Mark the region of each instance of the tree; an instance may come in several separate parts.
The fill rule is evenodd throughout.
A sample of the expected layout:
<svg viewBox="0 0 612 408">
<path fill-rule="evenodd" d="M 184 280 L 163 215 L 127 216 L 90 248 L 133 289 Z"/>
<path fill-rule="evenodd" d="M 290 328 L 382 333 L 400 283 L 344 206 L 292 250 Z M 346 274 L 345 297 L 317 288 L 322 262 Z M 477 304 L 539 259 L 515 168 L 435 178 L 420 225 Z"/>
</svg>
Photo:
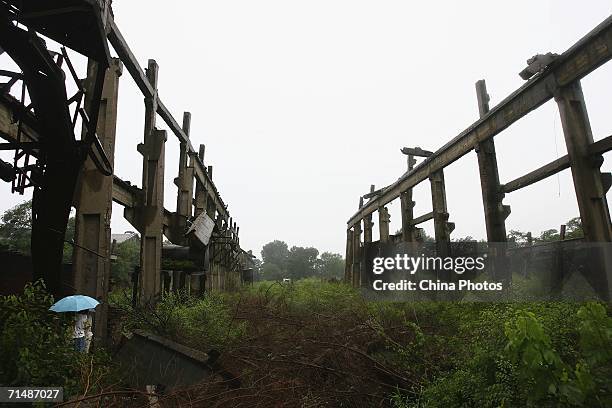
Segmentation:
<svg viewBox="0 0 612 408">
<path fill-rule="evenodd" d="M 320 255 L 320 259 L 318 261 L 318 273 L 322 278 L 329 279 L 334 278 L 339 279 L 343 278 L 345 266 L 345 262 L 342 256 L 338 254 L 328 252 L 324 252 Z"/>
<path fill-rule="evenodd" d="M 28 254 L 30 253 L 31 240 L 32 208 L 32 200 L 28 200 L 6 211 L 3 215 L 0 224 L 0 243 L 7 245 L 10 250 L 17 251 Z M 72 259 L 73 245 L 67 242 L 72 242 L 75 236 L 75 217 L 70 217 L 68 221 L 65 237 L 64 250 L 63 253 L 63 261 L 68 264 Z"/>
<path fill-rule="evenodd" d="M 280 280 L 284 278 L 284 273 L 276 264 L 272 263 L 264 263 L 261 269 L 261 273 L 263 280 Z"/>
<path fill-rule="evenodd" d="M 515 230 L 511 230 L 508 234 L 508 240 L 517 244 L 522 245 L 520 244 L 525 244 L 527 243 L 529 239 L 530 233 L 526 233 L 519 231 Z"/>
<path fill-rule="evenodd" d="M 316 248 L 310 247 L 306 248 L 302 247 L 293 246 L 289 252 L 287 263 L 287 274 L 293 279 L 299 279 L 316 275 L 316 271 L 317 259 L 319 252 Z"/>
<path fill-rule="evenodd" d="M 253 266 L 253 274 L 254 280 L 259 280 L 262 276 L 262 261 L 258 258 L 254 257 L 256 258 L 252 258 Z M 251 253 L 251 251 L 248 252 Z"/>
<path fill-rule="evenodd" d="M 72 261 L 73 249 L 74 251 L 73 245 L 68 242 L 73 242 L 75 235 L 75 217 L 70 217 L 67 225 L 65 237 L 65 241 L 64 245 L 63 256 L 63 263 L 71 263 Z"/>
<path fill-rule="evenodd" d="M 262 255 L 262 259 L 264 264 L 275 264 L 282 270 L 286 270 L 287 261 L 289 253 L 288 246 L 284 241 L 275 240 L 263 246 L 261 253 Z"/>
<path fill-rule="evenodd" d="M 550 229 L 543 231 L 540 235 L 536 240 L 536 241 L 541 242 L 549 242 L 556 241 L 560 240 L 560 235 L 558 230 L 554 229 Z"/>
<path fill-rule="evenodd" d="M 116 259 L 111 265 L 111 280 L 116 284 L 123 286 L 129 285 L 134 267 L 140 263 L 140 239 L 131 239 L 116 245 L 115 251 Z"/>
<path fill-rule="evenodd" d="M 26 253 L 30 253 L 31 230 L 32 214 L 32 201 L 28 200 L 6 211 L 3 215 L 0 224 L 0 242 L 8 246 L 10 250 Z"/>
<path fill-rule="evenodd" d="M 579 238 L 584 238 L 584 233 L 580 217 L 575 217 L 571 219 L 566 223 L 566 239 Z"/>
</svg>

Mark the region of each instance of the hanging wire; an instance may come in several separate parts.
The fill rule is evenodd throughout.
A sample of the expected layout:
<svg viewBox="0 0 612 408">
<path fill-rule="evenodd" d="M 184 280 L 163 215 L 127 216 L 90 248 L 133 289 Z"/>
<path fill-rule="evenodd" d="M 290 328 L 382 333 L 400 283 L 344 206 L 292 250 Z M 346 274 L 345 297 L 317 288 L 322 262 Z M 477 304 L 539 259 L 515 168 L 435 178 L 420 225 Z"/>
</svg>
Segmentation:
<svg viewBox="0 0 612 408">
<path fill-rule="evenodd" d="M 556 155 L 556 159 L 559 159 L 559 154 L 557 140 L 557 118 L 553 109 L 553 136 L 555 148 Z M 561 197 L 561 191 L 560 176 L 560 172 L 557 172 L 556 175 L 558 187 L 558 196 Z"/>
</svg>

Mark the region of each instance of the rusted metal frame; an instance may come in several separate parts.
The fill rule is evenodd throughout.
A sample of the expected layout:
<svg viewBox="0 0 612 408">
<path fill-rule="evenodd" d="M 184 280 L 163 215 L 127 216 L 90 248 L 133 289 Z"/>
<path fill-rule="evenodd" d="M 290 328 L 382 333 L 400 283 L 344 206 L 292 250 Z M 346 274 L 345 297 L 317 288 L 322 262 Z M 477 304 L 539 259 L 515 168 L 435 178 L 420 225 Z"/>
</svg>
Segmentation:
<svg viewBox="0 0 612 408">
<path fill-rule="evenodd" d="M 360 221 L 364 216 L 373 212 L 400 196 L 401 192 L 413 187 L 426 179 L 435 172 L 451 164 L 475 148 L 478 143 L 493 137 L 552 98 L 559 88 L 581 79 L 612 58 L 612 15 L 556 59 L 546 70 L 536 75 L 492 109 L 488 113 L 435 152 L 433 156 L 425 160 L 411 172 L 403 176 L 396 182 L 388 186 L 385 192 L 370 201 L 349 219 L 348 224 L 349 228 Z"/>
</svg>

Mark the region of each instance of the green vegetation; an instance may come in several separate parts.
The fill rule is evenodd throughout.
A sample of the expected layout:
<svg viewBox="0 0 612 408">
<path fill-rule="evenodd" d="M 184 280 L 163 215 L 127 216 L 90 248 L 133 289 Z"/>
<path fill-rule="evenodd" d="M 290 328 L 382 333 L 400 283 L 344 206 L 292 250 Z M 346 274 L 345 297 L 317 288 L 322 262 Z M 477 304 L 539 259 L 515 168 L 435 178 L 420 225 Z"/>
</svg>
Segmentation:
<svg viewBox="0 0 612 408">
<path fill-rule="evenodd" d="M 90 355 L 74 351 L 71 335 L 75 317 L 69 313 L 55 313 L 47 310 L 53 303 L 53 297 L 48 294 L 41 280 L 26 286 L 22 295 L 15 295 L 0 297 L 0 368 L 0 384 L 8 386 L 62 386 L 66 397 L 98 392 L 115 381 L 118 377 L 110 361 L 110 357 L 102 350 L 98 349 Z"/>
<path fill-rule="evenodd" d="M 267 280 L 280 280 L 287 278 L 296 280 L 311 277 L 319 277 L 325 279 L 340 279 L 344 273 L 344 261 L 341 255 L 328 252 L 323 252 L 319 257 L 319 252 L 316 248 L 308 247 L 307 248 L 294 246 L 289 249 L 287 244 L 283 241 L 275 240 L 263 246 L 261 253 L 263 261 L 260 269 L 262 279 Z"/>
<path fill-rule="evenodd" d="M 207 403 L 224 405 L 240 397 L 246 405 L 264 401 L 269 407 L 280 401 L 293 406 L 392 406 L 396 408 L 438 407 L 608 407 L 612 402 L 612 320 L 609 309 L 599 303 L 463 303 L 423 302 L 417 303 L 367 302 L 356 289 L 341 283 L 323 282 L 319 279 L 306 279 L 290 283 L 259 282 L 238 292 L 194 297 L 182 292 L 165 295 L 158 303 L 131 307 L 128 293 L 113 292 L 110 305 L 122 311 L 122 331 L 127 334 L 137 328 L 152 332 L 206 352 L 215 349 L 221 352 L 223 368 L 241 379 L 241 388 L 219 389 L 219 381 L 214 377 L 172 396 L 174 403 L 187 402 L 196 395 L 206 395 Z M 40 281 L 26 287 L 22 296 L 0 297 L 0 383 L 10 385 L 62 385 L 69 396 L 102 394 L 121 385 L 122 381 L 108 356 L 100 350 L 88 355 L 73 351 L 70 335 L 72 316 L 47 311 L 53 301 Z"/>
<path fill-rule="evenodd" d="M 549 230 L 542 231 L 540 235 L 534 238 L 530 232 L 523 232 L 515 230 L 511 230 L 508 234 L 508 240 L 519 245 L 525 245 L 529 240 L 531 236 L 534 243 L 541 242 L 559 241 L 561 239 L 559 230 L 555 229 L 547 229 Z M 571 239 L 582 238 L 584 235 L 580 217 L 575 217 L 567 221 L 566 226 L 565 239 Z"/>
<path fill-rule="evenodd" d="M 131 279 L 131 275 L 135 266 L 140 264 L 140 244 L 139 240 L 128 240 L 121 243 L 117 244 L 114 250 L 114 254 L 116 258 L 111 265 L 111 274 L 112 286 L 126 287 L 130 285 Z"/>
<path fill-rule="evenodd" d="M 242 389 L 255 389 L 257 399 L 250 400 L 238 390 L 222 392 L 223 398 L 245 398 L 245 402 L 271 401 L 320 406 L 369 406 L 390 405 L 397 408 L 436 407 L 604 407 L 612 405 L 612 319 L 606 306 L 599 303 L 542 302 L 522 303 L 366 302 L 358 290 L 341 283 L 324 282 L 313 278 L 288 283 L 258 282 L 237 293 L 212 295 L 202 298 L 192 298 L 183 293 L 168 295 L 153 309 L 143 307 L 131 311 L 126 298 L 123 302 L 127 318 L 124 329 L 143 328 L 205 351 L 215 348 L 222 351 L 224 368 L 243 379 Z M 291 395 L 281 392 L 280 384 L 300 384 Z"/>
<path fill-rule="evenodd" d="M 6 245 L 11 250 L 26 253 L 30 252 L 31 227 L 32 211 L 31 205 L 32 201 L 28 200 L 6 211 L 2 216 L 0 224 L 0 244 Z"/>
<path fill-rule="evenodd" d="M 129 291 L 114 292 L 109 299 L 110 304 L 121 311 L 125 319 L 122 330 L 125 334 L 136 329 L 148 331 L 195 347 L 204 344 L 211 348 L 223 349 L 231 346 L 234 340 L 240 337 L 244 332 L 244 324 L 233 324 L 228 301 L 230 295 L 209 295 L 205 297 L 193 297 L 184 292 L 171 292 L 163 296 L 159 302 L 132 307 Z"/>
<path fill-rule="evenodd" d="M 6 211 L 2 216 L 0 223 L 0 247 L 4 246 L 9 250 L 26 254 L 30 254 L 30 250 L 32 214 L 32 200 L 28 200 Z M 72 258 L 73 246 L 69 243 L 73 241 L 75 234 L 75 217 L 69 217 L 65 238 L 63 254 L 63 259 L 65 263 L 71 262 Z"/>
</svg>

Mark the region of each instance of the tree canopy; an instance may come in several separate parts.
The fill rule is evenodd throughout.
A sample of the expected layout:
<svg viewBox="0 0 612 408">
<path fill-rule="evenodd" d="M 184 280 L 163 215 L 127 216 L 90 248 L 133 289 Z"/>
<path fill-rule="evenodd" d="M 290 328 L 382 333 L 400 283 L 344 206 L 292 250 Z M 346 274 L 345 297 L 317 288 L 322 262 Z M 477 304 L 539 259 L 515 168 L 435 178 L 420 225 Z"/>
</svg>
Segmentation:
<svg viewBox="0 0 612 408">
<path fill-rule="evenodd" d="M 32 216 L 32 201 L 28 200 L 6 211 L 2 216 L 0 223 L 0 242 L 11 250 L 26 253 L 30 253 L 31 228 Z"/>
<path fill-rule="evenodd" d="M 297 280 L 303 278 L 309 277 L 334 278 L 341 278 L 344 272 L 344 260 L 340 254 L 335 254 L 328 252 L 323 252 L 319 257 L 319 250 L 313 247 L 306 247 L 292 246 L 289 250 L 289 246 L 284 241 L 276 240 L 264 245 L 261 253 L 263 261 L 260 271 L 261 278 L 265 280 L 280 280 L 286 278 Z"/>
</svg>

